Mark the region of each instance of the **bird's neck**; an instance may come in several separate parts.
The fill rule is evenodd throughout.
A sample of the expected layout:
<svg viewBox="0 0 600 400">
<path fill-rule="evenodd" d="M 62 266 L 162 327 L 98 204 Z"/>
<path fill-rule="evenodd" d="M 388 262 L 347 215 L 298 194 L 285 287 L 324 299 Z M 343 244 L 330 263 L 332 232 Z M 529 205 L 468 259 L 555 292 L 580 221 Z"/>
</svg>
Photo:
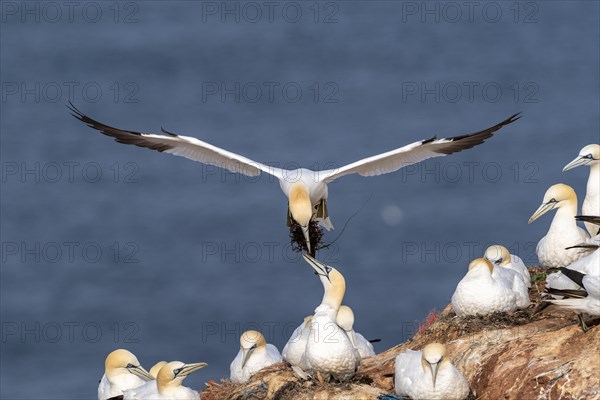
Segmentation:
<svg viewBox="0 0 600 400">
<path fill-rule="evenodd" d="M 590 173 L 587 184 L 587 192 L 590 193 L 597 193 L 600 187 L 600 162 L 598 162 L 590 167 Z"/>
<path fill-rule="evenodd" d="M 572 199 L 565 202 L 558 208 L 551 224 L 550 229 L 554 228 L 563 230 L 565 227 L 576 226 L 576 222 L 574 218 L 577 214 L 577 199 Z"/>
</svg>

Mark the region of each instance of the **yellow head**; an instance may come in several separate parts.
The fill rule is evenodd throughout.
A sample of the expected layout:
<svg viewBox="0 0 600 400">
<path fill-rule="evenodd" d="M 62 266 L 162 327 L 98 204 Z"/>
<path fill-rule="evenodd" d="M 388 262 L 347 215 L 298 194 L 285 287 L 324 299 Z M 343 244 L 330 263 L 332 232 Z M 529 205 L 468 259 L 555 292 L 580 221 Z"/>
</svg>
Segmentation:
<svg viewBox="0 0 600 400">
<path fill-rule="evenodd" d="M 508 265 L 511 261 L 511 256 L 508 250 L 504 246 L 498 245 L 492 245 L 487 248 L 484 254 L 484 258 L 493 264 L 499 266 L 504 266 Z"/>
<path fill-rule="evenodd" d="M 302 183 L 298 182 L 291 185 L 289 196 L 289 209 L 293 219 L 300 225 L 310 254 L 311 251 L 309 232 L 309 224 L 312 217 L 312 204 L 309 195 L 308 188 Z"/>
<path fill-rule="evenodd" d="M 167 362 L 165 361 L 159 361 L 150 369 L 149 373 L 156 379 L 157 375 L 161 368 L 167 364 Z"/>
<path fill-rule="evenodd" d="M 202 362 L 200 363 L 185 364 L 179 361 L 174 361 L 165 364 L 159 371 L 156 379 L 159 393 L 162 393 L 166 388 L 171 387 L 180 386 L 185 378 L 186 377 L 193 372 L 205 367 L 207 364 Z"/>
<path fill-rule="evenodd" d="M 470 271 L 474 269 L 474 268 L 483 267 L 487 268 L 491 274 L 493 271 L 493 264 L 488 261 L 487 259 L 483 258 L 477 258 L 470 263 L 468 269 Z"/>
<path fill-rule="evenodd" d="M 266 349 L 266 340 L 263 335 L 259 332 L 254 330 L 248 330 L 243 333 L 240 338 L 240 350 L 242 354 L 242 367 L 243 369 L 248 360 L 253 353 L 257 350 L 261 350 Z"/>
<path fill-rule="evenodd" d="M 105 361 L 105 375 L 109 381 L 116 376 L 123 374 L 130 373 L 135 375 L 146 381 L 154 379 L 154 377 L 147 372 L 140 364 L 136 356 L 127 350 L 123 349 L 117 349 L 108 355 Z"/>
<path fill-rule="evenodd" d="M 577 207 L 577 197 L 575 191 L 570 186 L 560 183 L 552 186 L 545 193 L 542 204 L 540 206 L 529 219 L 528 223 L 531 223 L 547 212 L 555 208 L 560 208 L 566 206 Z"/>
<path fill-rule="evenodd" d="M 303 255 L 305 260 L 315 271 L 315 272 L 319 277 L 324 288 L 324 295 L 322 303 L 328 305 L 334 309 L 339 309 L 343 300 L 346 286 L 344 277 L 339 271 L 334 268 L 324 264 L 312 257 L 306 254 Z"/>
<path fill-rule="evenodd" d="M 431 371 L 434 389 L 436 382 L 437 374 L 440 366 L 447 364 L 449 360 L 446 356 L 446 349 L 444 345 L 440 343 L 433 343 L 426 345 L 422 352 L 422 356 L 421 361 L 424 371 L 429 370 Z"/>
<path fill-rule="evenodd" d="M 347 332 L 349 332 L 353 330 L 354 319 L 354 315 L 352 309 L 346 305 L 342 305 L 339 309 L 336 318 L 336 324 Z"/>
<path fill-rule="evenodd" d="M 597 165 L 600 161 L 600 145 L 596 144 L 591 144 L 582 148 L 579 153 L 577 157 L 563 168 L 563 172 L 574 168 L 580 166 L 588 165 L 589 166 Z"/>
</svg>

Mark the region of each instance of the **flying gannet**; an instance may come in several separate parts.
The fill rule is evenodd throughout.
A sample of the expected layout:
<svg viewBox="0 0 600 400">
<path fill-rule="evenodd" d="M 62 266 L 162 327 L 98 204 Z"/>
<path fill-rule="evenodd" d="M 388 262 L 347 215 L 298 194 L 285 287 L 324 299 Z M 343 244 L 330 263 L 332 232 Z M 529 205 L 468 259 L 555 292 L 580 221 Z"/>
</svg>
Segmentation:
<svg viewBox="0 0 600 400">
<path fill-rule="evenodd" d="M 346 381 L 354 376 L 361 359 L 358 351 L 354 347 L 345 330 L 336 325 L 336 318 L 345 293 L 345 280 L 342 274 L 334 268 L 326 265 L 305 254 L 304 258 L 315 271 L 319 277 L 324 289 L 324 294 L 321 304 L 315 309 L 315 313 L 310 323 L 310 331 L 302 363 L 307 366 L 308 372 L 319 379 L 328 381 L 332 377 L 339 381 Z"/>
<path fill-rule="evenodd" d="M 159 370 L 156 380 L 150 381 L 139 387 L 124 391 L 123 400 L 200 400 L 198 392 L 182 385 L 183 380 L 190 374 L 208 365 L 204 362 L 199 363 L 185 364 L 179 361 L 174 361 L 166 364 Z"/>
<path fill-rule="evenodd" d="M 156 379 L 157 375 L 161 368 L 167 364 L 167 362 L 165 361 L 159 361 L 150 369 L 149 373 Z"/>
<path fill-rule="evenodd" d="M 240 340 L 240 349 L 237 355 L 230 365 L 230 378 L 233 383 L 244 383 L 254 374 L 263 368 L 281 361 L 281 356 L 277 348 L 273 345 L 267 343 L 264 337 L 260 332 L 252 330 L 248 330 L 241 335 Z"/>
<path fill-rule="evenodd" d="M 587 331 L 588 328 L 583 320 L 582 313 L 598 316 L 600 315 L 600 275 L 588 275 L 565 268 L 561 268 L 561 272 L 566 276 L 573 280 L 576 284 L 583 288 L 583 290 L 564 290 L 548 288 L 546 290 L 548 294 L 562 296 L 562 299 L 552 299 L 547 301 L 560 307 L 571 310 L 577 313 L 583 332 Z"/>
<path fill-rule="evenodd" d="M 361 357 L 362 358 L 374 356 L 375 352 L 372 343 L 367 340 L 363 335 L 354 331 L 353 327 L 354 321 L 354 314 L 350 306 L 342 305 L 338 311 L 336 318 L 336 324 L 340 327 L 345 330 L 353 345 L 358 351 Z"/>
<path fill-rule="evenodd" d="M 573 168 L 586 165 L 590 167 L 590 172 L 587 184 L 586 196 L 582 205 L 582 213 L 586 215 L 600 215 L 600 144 L 591 144 L 582 148 L 577 157 L 563 168 L 563 171 L 567 171 Z M 597 234 L 598 227 L 588 222 L 584 222 L 589 233 L 593 236 Z"/>
<path fill-rule="evenodd" d="M 498 312 L 514 311 L 517 307 L 517 297 L 513 290 L 506 286 L 504 282 L 494 278 L 492 274 L 495 268 L 489 261 L 483 258 L 479 258 L 474 260 L 470 263 L 468 272 L 458 284 L 451 300 L 452 307 L 457 315 L 461 317 L 471 315 L 485 315 Z"/>
<path fill-rule="evenodd" d="M 395 386 L 396 394 L 403 396 L 408 396 L 412 399 L 441 400 L 465 400 L 469 394 L 469 384 L 462 374 L 451 362 L 444 345 L 439 343 L 430 343 L 421 351 L 408 350 L 401 353 L 395 358 Z"/>
<path fill-rule="evenodd" d="M 356 173 L 363 176 L 373 176 L 389 173 L 430 158 L 444 156 L 470 148 L 482 143 L 502 127 L 519 119 L 521 114 L 515 114 L 498 124 L 484 130 L 470 134 L 440 139 L 433 138 L 412 143 L 394 150 L 360 160 L 338 168 L 318 171 L 302 168 L 291 170 L 278 168 L 260 163 L 202 141 L 193 137 L 178 135 L 162 129 L 162 134 L 153 134 L 119 129 L 106 125 L 87 116 L 70 103 L 69 109 L 73 116 L 95 129 L 121 143 L 134 145 L 187 158 L 199 162 L 212 165 L 249 176 L 258 176 L 262 172 L 272 175 L 278 179 L 281 189 L 288 199 L 288 224 L 291 228 L 295 220 L 301 227 L 309 254 L 314 255 L 316 243 L 310 243 L 309 230 L 311 221 L 315 221 L 328 230 L 333 229 L 327 208 L 328 184 L 342 176 Z"/>
<path fill-rule="evenodd" d="M 545 193 L 542 204 L 540 206 L 531 217 L 527 223 L 531 223 L 547 212 L 556 208 L 557 210 L 547 234 L 539 241 L 536 250 L 537 255 L 540 262 L 543 266 L 556 268 L 566 266 L 581 257 L 577 249 L 566 249 L 569 247 L 581 243 L 587 239 L 587 235 L 585 231 L 578 227 L 574 218 L 577 213 L 577 197 L 575 191 L 569 186 L 561 183 L 551 186 Z"/>
<path fill-rule="evenodd" d="M 105 400 L 122 395 L 125 390 L 137 387 L 142 385 L 148 381 L 155 379 L 140 364 L 135 355 L 124 349 L 117 349 L 109 354 L 105 361 L 105 372 L 101 379 L 98 389 L 98 400 Z"/>
<path fill-rule="evenodd" d="M 484 257 L 496 267 L 500 267 L 515 271 L 517 273 L 521 276 L 523 282 L 529 289 L 531 286 L 531 278 L 528 269 L 520 257 L 509 253 L 508 249 L 501 245 L 491 245 L 485 250 Z"/>
</svg>

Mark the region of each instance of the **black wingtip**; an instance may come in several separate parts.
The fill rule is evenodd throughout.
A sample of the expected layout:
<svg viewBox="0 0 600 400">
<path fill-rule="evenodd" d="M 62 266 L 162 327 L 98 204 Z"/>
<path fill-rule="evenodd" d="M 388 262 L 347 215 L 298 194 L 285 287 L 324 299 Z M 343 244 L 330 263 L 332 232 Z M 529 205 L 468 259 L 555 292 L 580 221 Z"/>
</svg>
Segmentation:
<svg viewBox="0 0 600 400">
<path fill-rule="evenodd" d="M 572 281 L 582 287 L 583 287 L 583 279 L 586 275 L 580 272 L 563 267 L 558 268 L 562 274 L 566 276 Z"/>
<path fill-rule="evenodd" d="M 162 127 L 161 128 L 161 132 L 165 133 L 166 134 L 174 137 L 178 137 L 178 135 L 174 133 L 168 131 Z"/>
<path fill-rule="evenodd" d="M 575 218 L 576 220 L 591 223 L 596 225 L 600 225 L 600 216 L 580 215 L 576 215 Z"/>
<path fill-rule="evenodd" d="M 376 343 L 381 342 L 382 339 L 372 339 L 367 341 L 371 342 L 369 343 Z"/>
</svg>

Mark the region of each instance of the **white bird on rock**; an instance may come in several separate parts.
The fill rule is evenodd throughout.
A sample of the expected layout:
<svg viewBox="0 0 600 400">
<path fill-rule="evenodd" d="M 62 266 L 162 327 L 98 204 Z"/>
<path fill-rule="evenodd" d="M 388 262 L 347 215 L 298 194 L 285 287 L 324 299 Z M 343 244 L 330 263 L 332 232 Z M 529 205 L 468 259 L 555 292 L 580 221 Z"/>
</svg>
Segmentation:
<svg viewBox="0 0 600 400">
<path fill-rule="evenodd" d="M 321 304 L 315 309 L 315 313 L 310 323 L 310 332 L 305 351 L 303 362 L 308 367 L 308 371 L 320 380 L 328 380 L 332 377 L 339 381 L 346 381 L 353 377 L 361 360 L 360 355 L 353 345 L 345 330 L 336 325 L 336 318 L 345 293 L 345 280 L 342 274 L 335 268 L 328 266 L 305 254 L 304 258 L 316 272 L 324 288 L 324 294 Z"/>
<path fill-rule="evenodd" d="M 253 375 L 260 370 L 266 367 L 279 362 L 282 360 L 281 355 L 276 347 L 271 344 L 267 344 L 266 340 L 260 332 L 253 330 L 248 330 L 243 333 L 240 338 L 240 349 L 237 355 L 230 365 L 230 378 L 233 383 L 244 383 Z"/>
<path fill-rule="evenodd" d="M 591 144 L 582 148 L 577 157 L 563 168 L 563 172 L 576 167 L 586 165 L 590 167 L 590 172 L 587 184 L 586 196 L 582 205 L 582 213 L 586 215 L 600 215 L 600 144 Z M 591 236 L 597 235 L 598 227 L 588 222 L 584 222 L 586 227 Z"/>
<path fill-rule="evenodd" d="M 340 327 L 345 330 L 353 345 L 358 351 L 362 359 L 363 358 L 373 356 L 376 354 L 373 347 L 372 343 L 359 333 L 355 332 L 353 328 L 354 322 L 354 314 L 350 306 L 342 305 L 338 311 L 336 318 L 336 324 Z"/>
<path fill-rule="evenodd" d="M 435 400 L 465 400 L 469 394 L 469 384 L 462 374 L 451 362 L 444 345 L 439 343 L 430 343 L 421 351 L 408 350 L 401 353 L 395 358 L 395 386 L 396 394 L 403 396 L 408 396 L 412 399 Z"/>
<path fill-rule="evenodd" d="M 179 361 L 174 361 L 166 364 L 159 370 L 156 380 L 150 381 L 139 387 L 125 391 L 123 396 L 123 400 L 200 400 L 198 392 L 182 385 L 183 380 L 191 373 L 203 368 L 208 364 L 200 363 L 185 364 Z"/>
<path fill-rule="evenodd" d="M 98 400 L 105 400 L 122 395 L 125 390 L 141 386 L 147 382 L 154 379 L 142 366 L 134 354 L 124 349 L 117 349 L 109 354 L 105 361 L 105 373 L 101 379 L 98 389 Z"/>
<path fill-rule="evenodd" d="M 577 214 L 577 197 L 575 191 L 569 186 L 561 183 L 551 186 L 546 192 L 541 205 L 530 218 L 528 223 L 531 223 L 547 212 L 553 209 L 557 209 L 547 234 L 539 241 L 535 251 L 541 264 L 546 267 L 565 267 L 582 256 L 576 249 L 567 249 L 568 247 L 576 245 L 587 240 L 588 236 L 584 230 L 578 227 L 574 218 Z"/>
<path fill-rule="evenodd" d="M 474 260 L 470 263 L 468 272 L 458 284 L 451 300 L 452 307 L 458 316 L 462 317 L 472 315 L 485 315 L 497 312 L 503 312 L 512 311 L 518 308 L 517 303 L 517 296 L 513 290 L 505 285 L 502 281 L 493 277 L 494 266 L 487 260 L 483 258 L 479 258 Z"/>
<path fill-rule="evenodd" d="M 288 225 L 292 226 L 295 220 L 300 227 L 306 241 L 305 246 L 310 254 L 315 254 L 316 239 L 309 238 L 310 223 L 314 221 L 329 230 L 333 228 L 327 208 L 328 184 L 342 176 L 356 173 L 363 176 L 370 176 L 386 174 L 433 157 L 444 156 L 470 148 L 482 143 L 500 129 L 520 118 L 519 114 L 515 114 L 496 125 L 475 133 L 442 139 L 433 138 L 416 142 L 397 149 L 366 158 L 341 167 L 327 170 L 317 171 L 302 168 L 291 170 L 278 168 L 260 163 L 189 136 L 182 136 L 162 130 L 163 134 L 151 134 L 119 129 L 101 123 L 87 116 L 70 104 L 69 108 L 73 116 L 95 129 L 121 143 L 134 145 L 187 158 L 199 162 L 212 165 L 249 176 L 257 176 L 264 172 L 277 178 L 284 193 L 288 198 Z"/>
<path fill-rule="evenodd" d="M 523 282 L 529 289 L 531 286 L 531 278 L 528 269 L 520 257 L 517 256 L 510 253 L 507 248 L 501 245 L 491 245 L 485 250 L 484 257 L 496 267 L 500 267 L 515 271 L 517 273 L 521 276 Z"/>
</svg>

